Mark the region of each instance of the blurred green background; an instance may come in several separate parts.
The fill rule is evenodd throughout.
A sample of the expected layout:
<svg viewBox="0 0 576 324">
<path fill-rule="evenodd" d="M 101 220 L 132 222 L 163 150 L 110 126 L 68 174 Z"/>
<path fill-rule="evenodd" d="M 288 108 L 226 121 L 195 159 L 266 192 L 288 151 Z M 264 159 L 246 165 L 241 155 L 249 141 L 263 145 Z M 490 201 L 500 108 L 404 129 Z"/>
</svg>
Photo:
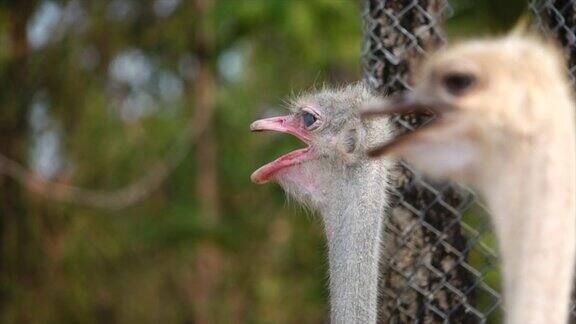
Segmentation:
<svg viewBox="0 0 576 324">
<path fill-rule="evenodd" d="M 151 194 L 124 209 L 114 209 L 116 201 L 104 198 L 97 207 L 78 204 L 81 198 L 65 196 L 73 202 L 59 202 L 44 195 L 59 195 L 56 189 L 28 182 L 28 188 L 5 175 L 0 164 L 0 319 L 1 323 L 262 323 L 326 323 L 326 262 L 322 230 L 318 219 L 286 199 L 277 185 L 256 186 L 249 181 L 250 173 L 265 162 L 301 143 L 287 136 L 255 136 L 247 130 L 251 121 L 261 116 L 282 113 L 285 98 L 322 83 L 337 84 L 360 79 L 361 1 L 336 0 L 188 0 L 0 1 L 0 153 L 28 167 L 33 178 L 113 192 L 143 177 L 151 177 L 173 163 L 176 167 L 159 186 L 149 185 Z M 501 32 L 512 26 L 526 8 L 523 0 L 452 0 L 454 11 L 447 27 L 451 37 Z M 204 131 L 190 142 L 191 134 L 196 128 Z"/>
</svg>

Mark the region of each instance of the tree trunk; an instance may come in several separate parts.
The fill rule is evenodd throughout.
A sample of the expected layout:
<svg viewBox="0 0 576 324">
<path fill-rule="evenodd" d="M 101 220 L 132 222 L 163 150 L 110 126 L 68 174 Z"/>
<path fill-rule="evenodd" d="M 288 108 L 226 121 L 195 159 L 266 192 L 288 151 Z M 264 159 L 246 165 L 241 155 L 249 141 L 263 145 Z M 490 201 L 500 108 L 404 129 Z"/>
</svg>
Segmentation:
<svg viewBox="0 0 576 324">
<path fill-rule="evenodd" d="M 35 1 L 20 1 L 8 6 L 10 34 L 10 42 L 1 46 L 10 46 L 8 63 L 4 66 L 5 70 L 0 75 L 0 108 L 2 112 L 0 116 L 0 152 L 13 159 L 21 162 L 26 160 L 27 122 L 27 115 L 33 91 L 27 69 L 28 49 L 26 34 L 26 25 L 35 5 Z M 37 270 L 34 265 L 38 264 L 30 250 L 38 248 L 31 239 L 33 231 L 30 223 L 34 221 L 28 214 L 26 195 L 23 189 L 13 180 L 2 173 L 2 167 L 0 163 L 0 288 L 0 314 L 4 314 L 6 308 L 18 298 L 16 290 L 30 277 L 31 272 Z M 26 310 L 20 309 L 18 313 L 18 321 L 26 321 Z M 11 286 L 13 290 L 6 290 Z"/>
<path fill-rule="evenodd" d="M 206 121 L 205 114 L 211 114 L 214 108 L 216 85 L 211 66 L 213 56 L 213 38 L 208 17 L 212 4 L 212 0 L 194 0 L 193 4 L 196 22 L 194 30 L 193 50 L 198 59 L 199 70 L 193 85 L 194 101 L 194 106 L 197 111 L 196 117 Z M 196 142 L 197 179 L 196 188 L 196 199 L 199 203 L 198 214 L 208 228 L 214 228 L 220 221 L 220 204 L 218 188 L 218 159 L 217 155 L 218 139 L 213 125 L 208 125 L 204 132 L 200 134 Z M 215 323 L 215 310 L 211 307 L 218 304 L 214 302 L 216 296 L 222 264 L 222 257 L 220 249 L 213 240 L 206 239 L 199 243 L 196 252 L 194 269 L 195 277 L 191 283 L 191 295 L 194 305 L 194 322 L 200 324 Z M 211 124 L 212 119 L 208 118 Z"/>
</svg>

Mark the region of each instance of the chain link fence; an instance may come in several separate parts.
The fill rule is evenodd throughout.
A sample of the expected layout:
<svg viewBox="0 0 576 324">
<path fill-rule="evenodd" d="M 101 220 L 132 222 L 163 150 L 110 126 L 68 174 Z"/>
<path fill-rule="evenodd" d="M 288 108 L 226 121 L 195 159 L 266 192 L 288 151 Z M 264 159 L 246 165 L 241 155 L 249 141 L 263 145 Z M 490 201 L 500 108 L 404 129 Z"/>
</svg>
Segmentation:
<svg viewBox="0 0 576 324">
<path fill-rule="evenodd" d="M 530 9 L 534 14 L 537 26 L 543 31 L 546 36 L 557 39 L 566 51 L 566 56 L 568 63 L 568 67 L 570 78 L 576 86 L 576 1 L 572 0 L 563 0 L 559 1 L 547 0 L 532 0 L 530 3 Z"/>
<path fill-rule="evenodd" d="M 485 209 L 472 190 L 455 183 L 436 183 L 422 177 L 406 164 L 401 162 L 395 176 L 395 202 L 385 227 L 386 237 L 381 274 L 380 323 L 497 323 L 502 321 L 502 298 L 500 292 L 500 270 L 494 239 Z M 364 33 L 363 58 L 364 79 L 383 96 L 410 89 L 411 80 L 410 67 L 433 50 L 446 44 L 447 39 L 443 31 L 443 22 L 453 13 L 448 0 L 365 0 L 363 9 Z M 530 0 L 528 5 L 535 16 L 535 24 L 550 37 L 558 39 L 565 48 L 572 80 L 576 80 L 576 0 L 552 1 Z M 435 116 L 426 114 L 407 114 L 393 118 L 399 133 L 406 132 L 423 125 Z M 576 323 L 576 314 L 573 302 L 571 323 Z"/>
</svg>

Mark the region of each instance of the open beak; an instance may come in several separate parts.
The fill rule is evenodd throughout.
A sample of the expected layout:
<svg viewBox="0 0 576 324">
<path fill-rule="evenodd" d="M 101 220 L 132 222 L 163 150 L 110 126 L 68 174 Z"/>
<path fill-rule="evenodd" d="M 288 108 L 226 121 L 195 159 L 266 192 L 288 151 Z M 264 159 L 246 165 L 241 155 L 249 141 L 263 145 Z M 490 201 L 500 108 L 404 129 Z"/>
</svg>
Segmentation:
<svg viewBox="0 0 576 324">
<path fill-rule="evenodd" d="M 411 141 L 416 137 L 424 130 L 438 126 L 443 114 L 453 110 L 453 106 L 447 103 L 420 97 L 414 91 L 393 97 L 383 105 L 368 107 L 361 113 L 362 118 L 368 118 L 376 116 L 413 113 L 432 113 L 437 116 L 434 121 L 422 126 L 415 130 L 407 133 L 402 134 L 387 142 L 368 151 L 368 156 L 375 157 L 385 154 L 391 153 L 401 146 Z"/>
<path fill-rule="evenodd" d="M 298 117 L 291 115 L 286 116 L 281 116 L 257 120 L 250 125 L 250 130 L 254 132 L 268 131 L 272 131 L 291 134 L 299 139 L 309 146 L 306 147 L 294 150 L 279 157 L 275 160 L 266 164 L 255 171 L 251 176 L 251 180 L 255 183 L 259 184 L 267 182 L 276 177 L 281 171 L 317 158 L 318 156 L 310 146 L 311 134 L 303 126 L 301 121 Z"/>
</svg>

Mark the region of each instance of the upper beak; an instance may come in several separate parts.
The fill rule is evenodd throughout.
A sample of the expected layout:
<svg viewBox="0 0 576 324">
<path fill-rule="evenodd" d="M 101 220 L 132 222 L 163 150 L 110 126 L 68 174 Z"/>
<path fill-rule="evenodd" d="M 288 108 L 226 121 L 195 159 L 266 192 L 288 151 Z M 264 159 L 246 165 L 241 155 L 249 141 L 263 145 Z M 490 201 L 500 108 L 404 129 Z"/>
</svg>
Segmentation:
<svg viewBox="0 0 576 324">
<path fill-rule="evenodd" d="M 257 131 L 274 131 L 291 134 L 303 141 L 303 142 L 308 143 L 310 142 L 310 135 L 302 126 L 300 121 L 296 117 L 291 115 L 281 116 L 257 120 L 250 125 L 250 130 L 254 132 Z"/>
<path fill-rule="evenodd" d="M 362 118 L 369 118 L 374 116 L 395 114 L 418 113 L 432 113 L 436 115 L 437 119 L 441 119 L 442 114 L 453 110 L 453 106 L 447 103 L 423 97 L 414 92 L 410 92 L 397 96 L 393 97 L 389 100 L 385 101 L 384 105 L 366 107 L 361 114 Z M 385 154 L 392 153 L 396 149 L 414 139 L 416 134 L 418 134 L 423 130 L 439 125 L 435 122 L 424 125 L 413 131 L 402 134 L 383 144 L 372 149 L 367 152 L 368 156 L 375 157 Z"/>
<path fill-rule="evenodd" d="M 386 101 L 381 105 L 365 107 L 361 115 L 364 118 L 380 115 L 400 114 L 411 113 L 441 113 L 452 109 L 451 105 L 447 103 L 422 97 L 414 92 L 409 92 L 393 97 Z"/>
</svg>

